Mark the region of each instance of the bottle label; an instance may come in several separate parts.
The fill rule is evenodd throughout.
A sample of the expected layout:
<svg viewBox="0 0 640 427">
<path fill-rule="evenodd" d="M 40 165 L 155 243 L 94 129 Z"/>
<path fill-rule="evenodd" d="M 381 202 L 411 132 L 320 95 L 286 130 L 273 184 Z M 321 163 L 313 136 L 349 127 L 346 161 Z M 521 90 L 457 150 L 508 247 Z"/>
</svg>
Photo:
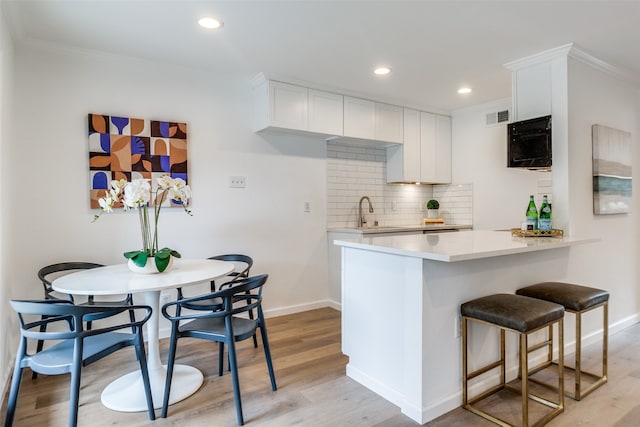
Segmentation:
<svg viewBox="0 0 640 427">
<path fill-rule="evenodd" d="M 550 231 L 552 230 L 552 226 L 551 221 L 550 219 L 542 219 L 542 217 L 539 221 L 539 229 L 543 231 Z"/>
</svg>

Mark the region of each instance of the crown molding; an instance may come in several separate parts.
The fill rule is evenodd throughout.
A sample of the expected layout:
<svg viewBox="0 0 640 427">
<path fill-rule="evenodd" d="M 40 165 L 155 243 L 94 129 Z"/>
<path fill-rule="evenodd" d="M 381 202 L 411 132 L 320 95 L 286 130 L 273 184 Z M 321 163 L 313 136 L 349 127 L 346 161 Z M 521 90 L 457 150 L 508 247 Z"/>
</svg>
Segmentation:
<svg viewBox="0 0 640 427">
<path fill-rule="evenodd" d="M 520 69 L 535 65 L 555 59 L 566 57 L 568 56 L 570 51 L 574 45 L 572 42 L 571 43 L 543 51 L 526 57 L 503 64 L 504 67 L 512 71 L 516 71 Z"/>
<path fill-rule="evenodd" d="M 615 78 L 633 84 L 631 85 L 640 86 L 640 77 L 635 76 L 634 74 L 619 67 L 614 66 L 606 62 L 599 59 L 578 47 L 573 43 L 569 43 L 564 45 L 516 60 L 502 65 L 513 72 L 527 67 L 560 58 L 572 58 L 588 66 Z"/>
</svg>

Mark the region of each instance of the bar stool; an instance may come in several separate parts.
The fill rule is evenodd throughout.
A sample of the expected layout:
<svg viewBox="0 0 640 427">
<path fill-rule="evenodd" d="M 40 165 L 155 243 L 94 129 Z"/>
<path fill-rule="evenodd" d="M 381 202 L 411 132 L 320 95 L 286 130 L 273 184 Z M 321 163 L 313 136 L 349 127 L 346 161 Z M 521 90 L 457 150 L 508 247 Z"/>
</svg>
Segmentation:
<svg viewBox="0 0 640 427">
<path fill-rule="evenodd" d="M 575 391 L 565 390 L 566 395 L 578 401 L 602 385 L 607 382 L 608 326 L 608 307 L 609 293 L 603 290 L 584 286 L 560 282 L 544 282 L 517 290 L 516 294 L 556 303 L 564 306 L 565 311 L 575 314 L 576 336 L 575 368 L 565 367 L 575 373 Z M 581 343 L 582 339 L 581 326 L 581 318 L 583 313 L 603 307 L 603 333 L 602 356 L 602 376 L 584 371 L 581 366 Z M 547 361 L 533 369 L 533 373 L 553 364 L 550 346 L 547 353 Z M 581 381 L 583 374 L 595 380 L 591 385 L 582 390 Z M 551 386 L 536 380 L 535 381 L 544 385 Z M 534 351 L 535 347 L 529 350 Z M 551 338 L 552 331 L 549 334 Z"/>
<path fill-rule="evenodd" d="M 472 412 L 502 426 L 512 425 L 501 419 L 477 408 L 474 404 L 506 388 L 522 395 L 522 426 L 529 426 L 529 398 L 553 409 L 537 421 L 534 425 L 544 425 L 564 410 L 563 341 L 563 324 L 564 310 L 561 305 L 537 299 L 511 294 L 495 294 L 466 302 L 461 305 L 462 333 L 462 379 L 463 407 Z M 529 393 L 528 380 L 528 338 L 530 334 L 547 327 L 558 323 L 558 338 L 559 358 L 558 367 L 558 399 L 557 403 Z M 472 372 L 468 372 L 468 321 L 494 326 L 499 329 L 500 359 Z M 506 382 L 505 331 L 515 332 L 519 338 L 519 356 L 521 371 L 521 387 L 518 388 Z M 493 387 L 470 399 L 468 391 L 469 381 L 496 368 L 500 368 L 500 383 Z"/>
</svg>

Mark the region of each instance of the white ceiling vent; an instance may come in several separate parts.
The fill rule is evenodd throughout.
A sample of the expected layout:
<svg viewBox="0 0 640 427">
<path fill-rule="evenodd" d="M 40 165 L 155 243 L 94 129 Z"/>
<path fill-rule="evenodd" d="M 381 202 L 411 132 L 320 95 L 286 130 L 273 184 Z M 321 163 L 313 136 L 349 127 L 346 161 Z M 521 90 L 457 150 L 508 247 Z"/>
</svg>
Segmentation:
<svg viewBox="0 0 640 427">
<path fill-rule="evenodd" d="M 509 110 L 504 110 L 500 111 L 486 114 L 486 125 L 488 126 L 492 126 L 509 121 Z"/>
</svg>

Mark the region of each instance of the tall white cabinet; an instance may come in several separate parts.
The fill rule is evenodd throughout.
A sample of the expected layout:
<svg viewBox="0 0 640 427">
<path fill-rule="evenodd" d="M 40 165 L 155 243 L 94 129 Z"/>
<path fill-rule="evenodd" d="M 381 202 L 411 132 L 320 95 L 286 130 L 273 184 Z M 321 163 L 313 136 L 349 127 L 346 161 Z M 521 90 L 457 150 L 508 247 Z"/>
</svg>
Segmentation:
<svg viewBox="0 0 640 427">
<path fill-rule="evenodd" d="M 410 182 L 433 183 L 451 183 L 451 118 L 447 116 L 404 108 L 404 141 L 402 145 L 387 147 L 387 183 Z"/>
</svg>

